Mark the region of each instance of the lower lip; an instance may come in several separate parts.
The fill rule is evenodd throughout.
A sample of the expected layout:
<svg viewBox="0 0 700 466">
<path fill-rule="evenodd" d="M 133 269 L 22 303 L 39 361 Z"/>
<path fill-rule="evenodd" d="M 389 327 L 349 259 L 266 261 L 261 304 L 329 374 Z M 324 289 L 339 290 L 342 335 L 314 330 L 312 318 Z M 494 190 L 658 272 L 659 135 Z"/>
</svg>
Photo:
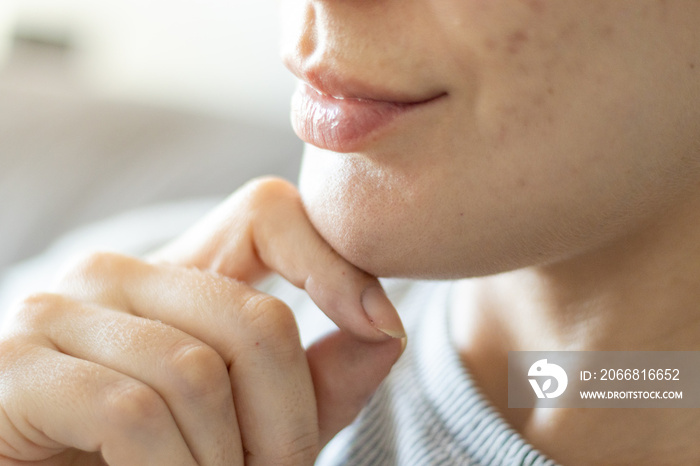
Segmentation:
<svg viewBox="0 0 700 466">
<path fill-rule="evenodd" d="M 292 125 L 297 135 L 305 142 L 321 148 L 337 152 L 355 152 L 361 150 L 365 144 L 378 136 L 382 129 L 386 129 L 399 117 L 431 102 L 435 99 L 412 103 L 406 103 L 359 99 L 339 99 L 320 93 L 304 84 L 300 84 L 292 99 Z"/>
</svg>

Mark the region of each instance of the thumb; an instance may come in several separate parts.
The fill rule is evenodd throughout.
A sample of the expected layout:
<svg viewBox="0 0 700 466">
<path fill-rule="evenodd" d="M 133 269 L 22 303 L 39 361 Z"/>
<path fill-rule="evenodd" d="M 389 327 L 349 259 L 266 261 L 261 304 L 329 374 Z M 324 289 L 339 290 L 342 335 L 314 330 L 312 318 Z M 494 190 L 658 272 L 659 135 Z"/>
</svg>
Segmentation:
<svg viewBox="0 0 700 466">
<path fill-rule="evenodd" d="M 307 349 L 307 357 L 314 385 L 317 401 L 321 447 L 329 442 L 333 436 L 353 421 L 387 375 L 403 351 L 406 339 L 393 339 L 381 342 L 367 342 L 359 341 L 343 331 L 337 331 L 316 342 Z"/>
</svg>

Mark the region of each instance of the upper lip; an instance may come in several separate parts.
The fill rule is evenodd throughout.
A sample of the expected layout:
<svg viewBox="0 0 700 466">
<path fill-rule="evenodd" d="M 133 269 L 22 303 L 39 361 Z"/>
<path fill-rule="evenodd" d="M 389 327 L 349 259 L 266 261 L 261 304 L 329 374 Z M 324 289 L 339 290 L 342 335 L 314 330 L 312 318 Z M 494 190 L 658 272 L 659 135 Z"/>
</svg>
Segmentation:
<svg viewBox="0 0 700 466">
<path fill-rule="evenodd" d="M 338 99 L 349 99 L 406 104 L 414 104 L 426 102 L 443 96 L 447 92 L 429 92 L 421 95 L 411 94 L 367 84 L 361 80 L 351 77 L 342 77 L 326 68 L 320 66 L 303 69 L 293 63 L 287 62 L 287 66 L 294 75 L 319 93 Z"/>
</svg>

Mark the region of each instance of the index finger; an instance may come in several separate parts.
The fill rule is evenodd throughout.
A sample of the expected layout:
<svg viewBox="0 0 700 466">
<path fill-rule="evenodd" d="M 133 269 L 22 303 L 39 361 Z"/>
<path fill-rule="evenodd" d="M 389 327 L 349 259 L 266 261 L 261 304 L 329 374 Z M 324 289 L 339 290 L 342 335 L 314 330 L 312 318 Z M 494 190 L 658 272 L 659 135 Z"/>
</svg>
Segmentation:
<svg viewBox="0 0 700 466">
<path fill-rule="evenodd" d="M 385 294 L 377 278 L 352 265 L 331 248 L 312 226 L 305 212 L 296 188 L 290 183 L 280 179 L 266 178 L 250 182 L 235 193 L 225 202 L 183 235 L 150 256 L 152 260 L 192 266 L 251 283 L 262 278 L 272 270 L 278 273 L 297 287 L 305 289 L 313 301 L 342 329 L 358 337 L 375 341 L 386 339 L 387 335 L 393 338 L 404 338 L 405 333 L 397 312 Z"/>
</svg>

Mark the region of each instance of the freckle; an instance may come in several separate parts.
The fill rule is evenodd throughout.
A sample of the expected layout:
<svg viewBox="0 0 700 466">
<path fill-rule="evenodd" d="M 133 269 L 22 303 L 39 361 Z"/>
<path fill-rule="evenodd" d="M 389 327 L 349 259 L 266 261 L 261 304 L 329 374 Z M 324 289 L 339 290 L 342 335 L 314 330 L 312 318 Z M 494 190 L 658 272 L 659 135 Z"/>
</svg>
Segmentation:
<svg viewBox="0 0 700 466">
<path fill-rule="evenodd" d="M 554 88 L 550 86 L 550 87 L 547 88 L 547 92 L 549 95 L 553 95 L 554 93 Z"/>
<path fill-rule="evenodd" d="M 460 217 L 464 217 L 464 213 L 462 213 L 464 212 L 460 213 Z"/>
<path fill-rule="evenodd" d="M 694 70 L 696 65 L 695 64 L 694 62 L 690 62 L 689 64 L 689 68 L 692 70 Z"/>
<path fill-rule="evenodd" d="M 526 186 L 527 185 L 527 181 L 525 178 L 521 177 L 517 179 L 517 185 L 522 188 Z"/>
</svg>

